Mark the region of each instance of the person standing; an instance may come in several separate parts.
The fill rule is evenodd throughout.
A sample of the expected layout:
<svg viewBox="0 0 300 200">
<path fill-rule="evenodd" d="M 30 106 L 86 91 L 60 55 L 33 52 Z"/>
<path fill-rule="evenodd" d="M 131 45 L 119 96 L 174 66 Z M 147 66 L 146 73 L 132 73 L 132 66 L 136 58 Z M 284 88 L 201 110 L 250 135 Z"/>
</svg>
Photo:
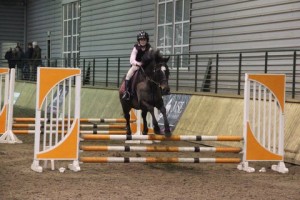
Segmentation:
<svg viewBox="0 0 300 200">
<path fill-rule="evenodd" d="M 14 53 L 11 47 L 6 53 L 5 56 L 5 58 L 8 62 L 9 69 L 14 68 L 15 68 L 16 63 Z"/>
<path fill-rule="evenodd" d="M 28 44 L 28 47 L 25 53 L 25 58 L 23 70 L 23 76 L 24 74 L 23 78 L 26 80 L 29 80 L 30 76 L 30 71 L 32 74 L 32 63 L 33 49 L 32 44 L 30 41 Z"/>
<path fill-rule="evenodd" d="M 32 44 L 33 46 L 32 63 L 33 68 L 32 73 L 32 78 L 30 79 L 35 80 L 36 80 L 37 72 L 37 67 L 40 67 L 42 63 L 41 58 L 41 50 L 36 41 L 35 40 Z"/>
</svg>

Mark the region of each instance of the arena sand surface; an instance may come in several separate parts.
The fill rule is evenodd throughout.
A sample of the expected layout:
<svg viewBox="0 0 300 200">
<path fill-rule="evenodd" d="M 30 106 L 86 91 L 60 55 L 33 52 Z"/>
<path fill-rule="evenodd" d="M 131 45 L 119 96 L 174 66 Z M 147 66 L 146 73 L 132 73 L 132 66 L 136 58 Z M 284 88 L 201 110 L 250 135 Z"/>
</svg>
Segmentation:
<svg viewBox="0 0 300 200">
<path fill-rule="evenodd" d="M 15 199 L 54 199 L 58 200 L 71 199 L 111 199 L 158 200 L 217 199 L 278 200 L 300 200 L 300 166 L 286 164 L 290 172 L 287 174 L 281 174 L 270 170 L 270 163 L 258 163 L 252 164 L 258 171 L 254 173 L 248 173 L 236 170 L 236 164 L 142 164 L 138 163 L 122 164 L 81 164 L 82 171 L 76 173 L 68 170 L 61 174 L 58 170 L 52 171 L 46 168 L 43 173 L 34 172 L 30 168 L 33 158 L 33 135 L 19 135 L 18 137 L 23 140 L 23 144 L 0 144 L 0 200 Z M 203 154 L 191 153 L 172 153 L 172 155 L 164 153 L 156 153 L 155 155 L 174 157 L 215 157 L 216 154 L 208 153 Z M 154 155 L 149 153 L 118 153 L 108 153 L 112 156 L 125 156 L 129 154 L 135 156 Z M 62 162 L 56 162 L 56 167 L 66 167 L 69 162 Z M 265 165 L 267 173 L 259 173 L 258 170 Z M 102 156 L 107 154 L 100 152 L 96 152 L 92 155 Z M 195 146 L 192 144 L 184 143 L 183 146 Z M 227 155 L 224 154 L 217 154 L 218 157 L 223 157 Z M 238 153 L 235 157 L 242 157 Z"/>
</svg>

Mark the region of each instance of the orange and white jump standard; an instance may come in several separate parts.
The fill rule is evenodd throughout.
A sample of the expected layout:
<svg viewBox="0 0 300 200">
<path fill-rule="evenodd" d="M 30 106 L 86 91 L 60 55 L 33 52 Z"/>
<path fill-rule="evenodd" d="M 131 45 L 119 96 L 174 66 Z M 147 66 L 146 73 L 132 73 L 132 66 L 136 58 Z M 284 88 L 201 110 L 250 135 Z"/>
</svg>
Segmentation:
<svg viewBox="0 0 300 200">
<path fill-rule="evenodd" d="M 0 108 L 1 108 L 0 113 L 0 134 L 3 134 L 0 138 L 0 143 L 22 143 L 22 141 L 18 139 L 15 135 L 12 130 L 13 110 L 14 93 L 15 75 L 15 69 L 0 68 Z M 1 105 L 2 101 L 4 105 Z M 3 85 L 3 81 L 4 79 L 4 83 Z"/>
<path fill-rule="evenodd" d="M 285 95 L 285 75 L 277 74 L 246 74 L 245 78 L 244 101 L 244 128 L 243 132 L 244 136 L 244 147 L 243 162 L 238 165 L 238 169 L 250 172 L 256 171 L 255 169 L 249 166 L 249 161 L 278 161 L 278 165 L 272 165 L 272 170 L 287 174 L 288 170 L 283 162 L 284 158 L 284 117 Z"/>
<path fill-rule="evenodd" d="M 80 116 L 80 101 L 81 79 L 81 73 L 80 69 L 68 68 L 52 68 L 44 67 L 38 69 L 37 80 L 36 110 L 34 154 L 34 160 L 31 166 L 31 169 L 37 172 L 42 172 L 43 168 L 40 166 L 39 161 L 42 160 L 46 161 L 51 160 L 51 167 L 54 171 L 54 160 L 72 160 L 73 162 L 72 166 L 74 171 L 79 171 L 80 169 L 78 159 L 79 138 Z M 72 85 L 72 81 L 75 77 L 75 89 Z M 41 128 L 45 129 L 44 130 L 41 136 Z M 51 126 L 46 126 L 48 121 Z M 67 120 L 61 120 L 65 118 Z"/>
</svg>

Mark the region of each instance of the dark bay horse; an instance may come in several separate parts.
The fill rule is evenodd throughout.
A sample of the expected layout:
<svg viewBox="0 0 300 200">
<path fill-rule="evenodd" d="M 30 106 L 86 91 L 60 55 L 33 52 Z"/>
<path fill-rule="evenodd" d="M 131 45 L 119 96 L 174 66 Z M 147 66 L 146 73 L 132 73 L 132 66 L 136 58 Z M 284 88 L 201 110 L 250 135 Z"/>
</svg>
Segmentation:
<svg viewBox="0 0 300 200">
<path fill-rule="evenodd" d="M 136 78 L 131 85 L 132 88 L 135 92 L 133 96 L 132 94 L 130 100 L 126 100 L 122 99 L 124 91 L 124 79 L 119 90 L 119 96 L 123 111 L 124 116 L 126 120 L 127 135 L 131 135 L 130 120 L 130 112 L 131 108 L 142 110 L 142 115 L 144 127 L 142 132 L 144 136 L 148 134 L 148 128 L 146 118 L 147 113 L 150 112 L 151 113 L 154 130 L 154 134 L 162 134 L 159 126 L 154 114 L 154 106 L 162 113 L 164 121 L 164 130 L 165 136 L 170 137 L 171 133 L 168 120 L 166 115 L 166 111 L 162 97 L 163 94 L 169 94 L 170 90 L 168 85 L 169 71 L 167 64 L 169 58 L 163 58 L 159 51 L 150 51 L 143 56 L 142 60 L 142 64 L 141 68 L 137 72 Z M 161 69 L 165 69 L 164 71 Z"/>
</svg>

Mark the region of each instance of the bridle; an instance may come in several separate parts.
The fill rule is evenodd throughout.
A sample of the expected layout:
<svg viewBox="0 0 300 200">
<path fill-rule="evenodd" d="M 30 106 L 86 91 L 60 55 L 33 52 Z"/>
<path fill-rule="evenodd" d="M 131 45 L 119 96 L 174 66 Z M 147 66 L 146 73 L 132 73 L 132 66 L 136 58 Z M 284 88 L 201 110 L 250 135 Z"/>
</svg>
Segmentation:
<svg viewBox="0 0 300 200">
<path fill-rule="evenodd" d="M 146 79 L 147 80 L 153 83 L 159 87 L 160 88 L 162 88 L 160 83 L 159 83 L 148 76 L 145 72 L 143 67 L 141 67 L 141 70 Z M 154 75 L 159 69 L 161 72 L 161 67 L 157 68 L 159 67 L 155 67 L 153 70 Z M 162 73 L 164 73 L 163 70 Z"/>
</svg>

